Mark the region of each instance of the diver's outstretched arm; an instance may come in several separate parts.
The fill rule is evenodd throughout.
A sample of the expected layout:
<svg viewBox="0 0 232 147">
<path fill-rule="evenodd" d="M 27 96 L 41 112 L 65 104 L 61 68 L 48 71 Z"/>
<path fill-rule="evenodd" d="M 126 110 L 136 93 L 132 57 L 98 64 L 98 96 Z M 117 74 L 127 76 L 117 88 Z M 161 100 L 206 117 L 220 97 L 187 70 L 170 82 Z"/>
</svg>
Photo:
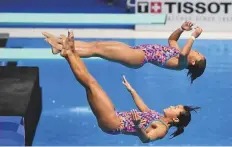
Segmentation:
<svg viewBox="0 0 232 147">
<path fill-rule="evenodd" d="M 139 110 L 143 112 L 146 112 L 150 110 L 146 104 L 144 103 L 142 99 L 132 87 L 128 81 L 126 79 L 124 75 L 123 78 L 123 83 L 126 87 L 129 92 L 130 92 L 135 103 Z"/>
</svg>

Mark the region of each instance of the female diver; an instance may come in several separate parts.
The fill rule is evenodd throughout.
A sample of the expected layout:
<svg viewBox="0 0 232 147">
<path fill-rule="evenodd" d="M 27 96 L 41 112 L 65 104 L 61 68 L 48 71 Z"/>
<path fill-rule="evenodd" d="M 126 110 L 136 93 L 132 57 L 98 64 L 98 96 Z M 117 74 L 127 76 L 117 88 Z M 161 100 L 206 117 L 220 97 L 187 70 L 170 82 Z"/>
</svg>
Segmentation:
<svg viewBox="0 0 232 147">
<path fill-rule="evenodd" d="M 75 41 L 75 52 L 81 57 L 100 57 L 112 61 L 117 62 L 129 67 L 133 68 L 137 68 L 141 67 L 146 63 L 151 63 L 160 67 L 169 69 L 178 70 L 188 69 L 187 76 L 190 76 L 191 80 L 191 84 L 197 78 L 203 74 L 206 67 L 206 59 L 203 55 L 196 51 L 191 49 L 195 39 L 202 33 L 202 29 L 200 27 L 196 27 L 195 30 L 182 49 L 179 46 L 177 42 L 180 36 L 184 30 L 188 31 L 192 30 L 193 23 L 189 22 L 184 22 L 182 26 L 173 32 L 168 39 L 169 46 L 164 46 L 157 44 L 148 44 L 140 45 L 132 47 L 126 44 L 120 42 L 112 41 L 101 41 L 91 42 Z M 62 40 L 66 38 L 63 34 L 58 38 L 44 31 L 43 34 L 46 38 L 47 42 L 51 45 L 54 54 L 59 53 L 62 48 Z"/>
<path fill-rule="evenodd" d="M 171 106 L 163 111 L 163 115 L 149 108 L 145 104 L 137 93 L 128 82 L 124 76 L 123 79 L 123 83 L 131 94 L 135 103 L 139 110 L 140 111 L 133 110 L 130 112 L 120 112 L 116 111 L 113 104 L 110 99 L 92 75 L 88 71 L 85 65 L 77 54 L 74 53 L 74 39 L 73 32 L 69 32 L 67 38 L 62 42 L 63 48 L 60 54 L 62 56 L 67 60 L 76 78 L 81 85 L 85 88 L 87 95 L 87 99 L 92 111 L 96 118 L 99 126 L 103 132 L 114 135 L 118 134 L 122 134 L 138 136 L 143 143 L 147 143 L 155 140 L 163 138 L 171 127 L 177 127 L 177 131 L 172 134 L 174 137 L 184 132 L 184 128 L 188 125 L 191 120 L 191 111 L 196 111 L 200 107 L 182 106 L 184 105 Z"/>
</svg>

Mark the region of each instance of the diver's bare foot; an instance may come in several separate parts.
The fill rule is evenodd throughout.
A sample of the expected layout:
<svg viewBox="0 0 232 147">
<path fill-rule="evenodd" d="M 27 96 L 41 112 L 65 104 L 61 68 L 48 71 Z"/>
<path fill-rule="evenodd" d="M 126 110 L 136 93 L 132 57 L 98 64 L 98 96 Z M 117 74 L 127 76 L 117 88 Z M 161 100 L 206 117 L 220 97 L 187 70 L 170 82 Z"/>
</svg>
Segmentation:
<svg viewBox="0 0 232 147">
<path fill-rule="evenodd" d="M 49 43 L 52 49 L 52 53 L 55 54 L 61 53 L 60 52 L 60 51 L 62 48 L 62 44 L 61 44 L 59 39 L 58 39 L 53 35 L 49 33 L 45 32 L 42 32 L 42 34 L 46 37 L 45 40 L 48 44 Z"/>
<path fill-rule="evenodd" d="M 62 49 L 60 53 L 61 56 L 63 57 L 67 57 L 68 55 L 73 53 L 73 51 L 71 50 Z"/>
<path fill-rule="evenodd" d="M 75 48 L 74 41 L 74 36 L 73 31 L 69 30 L 68 33 L 68 37 L 64 37 L 63 39 L 61 35 L 62 44 L 63 48 L 61 51 L 60 55 L 64 57 L 68 56 L 68 55 L 73 53 Z"/>
<path fill-rule="evenodd" d="M 55 54 L 61 53 L 59 52 L 61 51 L 54 48 L 52 48 L 52 53 Z"/>
<path fill-rule="evenodd" d="M 55 48 L 54 41 L 51 40 L 53 39 L 48 39 L 48 38 L 44 40 L 48 43 L 49 43 L 52 49 L 52 53 L 55 54 L 61 53 L 60 52 L 60 50 L 56 49 L 56 48 L 60 47 L 58 48 L 62 49 L 62 45 L 56 45 L 56 46 Z"/>
</svg>

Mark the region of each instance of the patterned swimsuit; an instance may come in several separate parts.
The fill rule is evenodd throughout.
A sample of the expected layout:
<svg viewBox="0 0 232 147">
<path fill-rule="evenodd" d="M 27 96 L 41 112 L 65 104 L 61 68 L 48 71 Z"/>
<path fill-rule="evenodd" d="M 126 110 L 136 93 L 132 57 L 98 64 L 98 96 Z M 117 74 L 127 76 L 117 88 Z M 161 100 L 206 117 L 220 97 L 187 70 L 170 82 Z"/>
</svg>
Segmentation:
<svg viewBox="0 0 232 147">
<path fill-rule="evenodd" d="M 141 45 L 132 47 L 130 48 L 136 49 L 143 50 L 145 54 L 145 58 L 142 64 L 143 65 L 149 62 L 155 64 L 159 66 L 165 66 L 165 65 L 169 59 L 176 56 L 180 54 L 180 50 L 172 47 L 159 45 L 157 44 L 144 44 L 146 45 Z"/>
<path fill-rule="evenodd" d="M 106 133 L 111 134 L 115 134 L 132 133 L 136 133 L 136 129 L 132 119 L 132 113 L 130 112 L 116 112 L 117 115 L 120 119 L 122 124 L 123 124 L 120 128 L 106 132 Z M 152 123 L 152 122 L 156 121 L 160 121 L 161 122 L 165 125 L 160 119 L 161 118 L 161 114 L 152 110 L 151 110 L 147 112 L 136 112 L 144 122 L 141 125 L 143 129 L 147 129 Z"/>
</svg>

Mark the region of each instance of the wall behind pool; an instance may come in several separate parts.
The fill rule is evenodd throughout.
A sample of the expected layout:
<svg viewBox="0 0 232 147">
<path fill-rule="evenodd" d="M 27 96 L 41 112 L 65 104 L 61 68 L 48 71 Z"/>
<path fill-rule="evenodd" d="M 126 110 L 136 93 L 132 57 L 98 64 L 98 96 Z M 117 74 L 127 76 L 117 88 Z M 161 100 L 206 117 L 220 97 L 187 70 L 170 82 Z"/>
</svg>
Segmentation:
<svg viewBox="0 0 232 147">
<path fill-rule="evenodd" d="M 16 0 L 18 1 L 12 0 L 1 0 L 0 9 L 0 13 L 54 13 L 115 13 L 119 14 L 124 13 L 134 13 L 134 8 L 127 9 L 126 0 L 69 0 L 64 1 L 50 0 L 49 1 L 45 0 Z M 70 27 L 81 28 L 122 28 L 133 29 L 135 25 L 110 25 L 112 26 L 106 25 L 83 25 L 67 26 L 53 25 L 51 26 L 39 26 L 42 27 L 56 28 L 59 27 L 67 27 L 72 28 Z M 13 26 L 5 25 L 0 25 L 0 27 L 11 27 Z M 19 27 L 35 27 L 31 25 L 29 26 L 16 26 Z M 108 2 L 113 1 L 113 3 Z M 134 2 L 134 0 L 131 1 Z"/>
<path fill-rule="evenodd" d="M 63 1 L 51 0 L 16 0 L 1 0 L 0 8 L 0 12 L 24 12 L 45 13 L 129 13 L 131 12 L 127 11 L 126 0 L 67 0 Z M 115 1 L 112 3 L 106 1 L 108 1 Z"/>
</svg>

